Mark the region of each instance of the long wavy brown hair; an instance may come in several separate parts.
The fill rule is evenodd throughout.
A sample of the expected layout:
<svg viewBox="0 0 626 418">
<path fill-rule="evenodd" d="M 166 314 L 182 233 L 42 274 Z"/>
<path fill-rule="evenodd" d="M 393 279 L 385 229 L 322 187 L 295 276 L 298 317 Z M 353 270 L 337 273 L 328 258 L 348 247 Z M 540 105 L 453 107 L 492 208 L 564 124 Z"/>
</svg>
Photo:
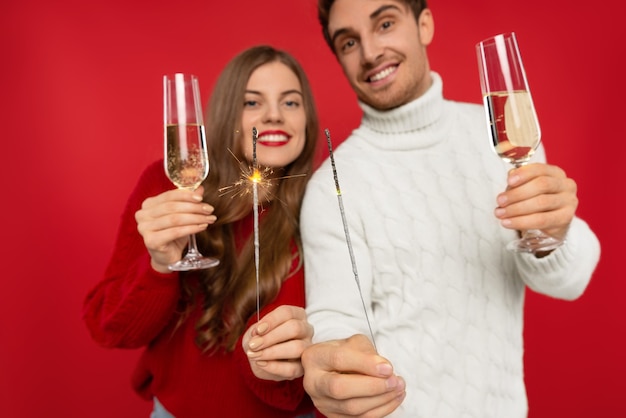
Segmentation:
<svg viewBox="0 0 626 418">
<path fill-rule="evenodd" d="M 184 299 L 189 314 L 201 300 L 203 312 L 196 325 L 198 345 L 205 350 L 224 348 L 232 352 L 248 321 L 256 311 L 256 275 L 253 237 L 249 237 L 239 251 L 236 243 L 237 233 L 232 224 L 252 213 L 252 197 L 223 195 L 220 189 L 233 184 L 241 178 L 242 172 L 241 162 L 247 164 L 242 148 L 242 135 L 252 138 L 252 132 L 240 132 L 246 86 L 253 71 L 262 65 L 277 61 L 291 69 L 300 82 L 306 119 L 306 141 L 303 151 L 295 161 L 283 168 L 274 168 L 279 177 L 297 176 L 287 179 L 274 178 L 271 202 L 262 202 L 264 212 L 259 224 L 260 238 L 259 294 L 262 307 L 278 295 L 282 284 L 293 272 L 294 256 L 300 258 L 296 270 L 302 268 L 302 250 L 299 229 L 299 213 L 306 184 L 311 175 L 316 153 L 319 124 L 312 91 L 304 70 L 291 54 L 263 45 L 250 48 L 235 56 L 226 66 L 217 80 L 207 109 L 206 120 L 207 145 L 210 162 L 210 172 L 205 184 L 204 200 L 214 206 L 217 221 L 197 237 L 202 254 L 216 257 L 221 261 L 217 267 L 201 271 L 198 282 L 186 280 L 185 274 L 181 277 Z"/>
<path fill-rule="evenodd" d="M 322 32 L 325 40 L 334 54 L 335 52 L 334 46 L 332 43 L 328 29 L 330 10 L 335 0 L 318 0 L 318 20 L 322 28 Z M 398 0 L 407 4 L 411 9 L 417 22 L 422 11 L 428 7 L 426 0 Z"/>
</svg>

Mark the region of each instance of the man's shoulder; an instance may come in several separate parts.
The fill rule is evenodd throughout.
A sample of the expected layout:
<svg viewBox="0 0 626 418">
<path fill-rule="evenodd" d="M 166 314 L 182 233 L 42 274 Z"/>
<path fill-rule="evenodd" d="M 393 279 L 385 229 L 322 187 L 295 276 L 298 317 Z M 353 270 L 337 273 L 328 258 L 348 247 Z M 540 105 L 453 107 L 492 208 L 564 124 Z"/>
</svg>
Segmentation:
<svg viewBox="0 0 626 418">
<path fill-rule="evenodd" d="M 471 102 L 457 100 L 447 99 L 444 101 L 460 110 L 470 112 L 485 112 L 482 104 Z"/>
<path fill-rule="evenodd" d="M 451 113 L 455 114 L 457 120 L 464 124 L 470 124 L 472 125 L 477 124 L 481 126 L 485 124 L 485 113 L 483 105 L 476 103 L 462 101 L 446 100 L 445 103 L 449 108 Z"/>
</svg>

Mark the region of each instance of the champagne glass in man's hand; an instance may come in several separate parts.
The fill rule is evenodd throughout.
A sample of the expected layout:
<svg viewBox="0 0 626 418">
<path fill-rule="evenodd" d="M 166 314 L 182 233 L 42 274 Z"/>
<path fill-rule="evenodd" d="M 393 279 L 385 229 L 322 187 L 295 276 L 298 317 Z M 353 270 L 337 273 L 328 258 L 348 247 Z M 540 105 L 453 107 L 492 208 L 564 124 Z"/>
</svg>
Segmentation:
<svg viewBox="0 0 626 418">
<path fill-rule="evenodd" d="M 498 35 L 482 41 L 476 45 L 483 99 L 492 147 L 501 158 L 517 167 L 526 164 L 540 144 L 541 133 L 515 35 L 513 32 Z M 507 248 L 514 251 L 533 253 L 552 250 L 562 245 L 563 241 L 547 235 L 540 230 L 527 230 L 521 238 L 508 244 Z"/>
<path fill-rule="evenodd" d="M 165 171 L 168 177 L 178 188 L 194 190 L 204 181 L 208 174 L 209 168 L 201 103 L 200 99 L 198 79 L 193 75 L 179 73 L 164 76 L 164 123 L 165 127 L 164 138 L 164 161 Z M 186 254 L 181 260 L 168 266 L 170 270 L 183 271 L 213 267 L 219 264 L 218 260 L 202 256 L 197 248 L 195 235 L 190 235 Z"/>
</svg>

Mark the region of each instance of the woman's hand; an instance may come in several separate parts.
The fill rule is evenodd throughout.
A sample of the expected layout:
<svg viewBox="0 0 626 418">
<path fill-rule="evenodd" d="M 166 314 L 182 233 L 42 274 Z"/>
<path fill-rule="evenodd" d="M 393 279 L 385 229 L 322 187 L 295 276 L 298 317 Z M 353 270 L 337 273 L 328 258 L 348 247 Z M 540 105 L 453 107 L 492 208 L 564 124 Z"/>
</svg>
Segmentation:
<svg viewBox="0 0 626 418">
<path fill-rule="evenodd" d="M 144 201 L 140 210 L 136 212 L 135 217 L 138 231 L 142 236 L 146 247 L 151 256 L 152 267 L 157 271 L 168 274 L 168 265 L 182 259 L 182 253 L 188 242 L 188 236 L 202 231 L 210 224 L 215 222 L 216 216 L 212 215 L 214 208 L 210 205 L 203 202 L 203 186 L 194 191 L 178 189 L 168 191 L 156 196 L 148 198 Z"/>
<path fill-rule="evenodd" d="M 248 328 L 243 337 L 242 346 L 248 357 L 252 371 L 260 379 L 279 381 L 286 380 L 291 380 L 302 376 L 304 371 L 300 359 L 302 353 L 311 343 L 313 335 L 313 327 L 308 323 L 306 314 L 303 308 L 294 306 L 282 305 L 266 315 L 257 323 Z"/>
</svg>

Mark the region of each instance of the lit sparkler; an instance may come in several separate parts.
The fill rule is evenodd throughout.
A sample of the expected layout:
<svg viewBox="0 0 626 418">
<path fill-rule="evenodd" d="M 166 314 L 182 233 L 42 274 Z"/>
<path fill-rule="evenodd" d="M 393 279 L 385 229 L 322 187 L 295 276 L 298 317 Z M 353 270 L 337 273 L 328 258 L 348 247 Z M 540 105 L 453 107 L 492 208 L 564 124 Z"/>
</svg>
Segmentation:
<svg viewBox="0 0 626 418">
<path fill-rule="evenodd" d="M 229 150 L 231 154 L 239 164 L 241 168 L 240 178 L 232 184 L 218 189 L 220 197 L 230 194 L 232 198 L 238 197 L 242 197 L 253 194 L 253 185 L 256 184 L 260 193 L 267 201 L 271 201 L 274 197 L 271 192 L 276 180 L 286 179 L 290 178 L 307 176 L 304 174 L 298 174 L 286 176 L 274 177 L 274 170 L 270 167 L 254 167 L 252 164 L 247 166 L 235 156 L 233 152 Z"/>
<path fill-rule="evenodd" d="M 252 130 L 253 138 L 253 147 L 252 164 L 245 166 L 230 149 L 229 151 L 241 167 L 241 172 L 240 177 L 236 182 L 231 185 L 219 188 L 220 196 L 231 194 L 231 198 L 252 195 L 253 217 L 255 271 L 256 287 L 256 307 L 257 323 L 260 319 L 260 289 L 259 276 L 260 256 L 259 225 L 259 191 L 268 202 L 273 198 L 272 191 L 274 184 L 274 180 L 280 180 L 289 178 L 306 176 L 306 174 L 300 174 L 277 177 L 273 177 L 274 171 L 271 167 L 259 168 L 256 154 L 257 136 L 257 130 L 254 126 Z"/>
<path fill-rule="evenodd" d="M 274 170 L 270 167 L 264 167 L 261 169 L 252 165 L 246 166 L 237 158 L 233 152 L 230 149 L 228 150 L 239 164 L 241 168 L 240 178 L 234 183 L 228 186 L 222 187 L 217 190 L 220 192 L 219 196 L 224 196 L 230 193 L 232 198 L 237 197 L 243 197 L 250 194 L 253 194 L 253 185 L 256 184 L 256 187 L 264 191 L 267 200 L 270 200 L 270 192 L 273 185 L 272 176 Z"/>
<path fill-rule="evenodd" d="M 257 323 L 260 319 L 259 269 L 259 224 L 258 201 L 258 184 L 262 178 L 259 172 L 256 152 L 257 138 L 257 131 L 256 127 L 253 127 L 253 159 L 252 163 L 253 167 L 253 171 L 251 179 L 252 184 L 253 196 L 254 229 L 254 253 L 255 263 L 256 285 Z"/>
<path fill-rule="evenodd" d="M 327 138 L 329 153 L 338 200 L 346 241 L 348 248 L 354 276 L 357 286 L 363 307 L 371 338 L 375 349 L 377 350 L 376 344 L 374 338 L 374 336 L 363 296 L 359 278 L 355 259 L 353 249 L 350 238 L 349 231 L 344 209 L 341 190 L 339 184 L 335 163 L 329 129 L 325 129 L 325 133 Z"/>
</svg>

